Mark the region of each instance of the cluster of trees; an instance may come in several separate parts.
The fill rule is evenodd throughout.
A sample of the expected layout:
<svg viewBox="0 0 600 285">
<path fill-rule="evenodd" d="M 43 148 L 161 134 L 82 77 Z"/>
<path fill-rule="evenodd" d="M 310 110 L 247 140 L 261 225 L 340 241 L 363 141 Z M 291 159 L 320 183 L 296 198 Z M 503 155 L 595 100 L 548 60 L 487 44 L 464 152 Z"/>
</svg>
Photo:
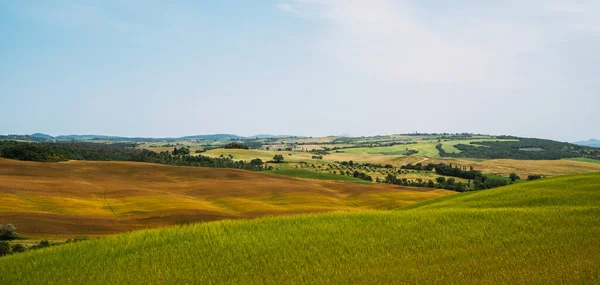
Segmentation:
<svg viewBox="0 0 600 285">
<path fill-rule="evenodd" d="M 434 171 L 440 175 L 455 177 L 467 179 L 474 179 L 483 175 L 480 171 L 474 170 L 472 166 L 468 169 L 465 167 L 456 166 L 452 166 L 452 164 L 444 164 L 444 163 L 423 165 L 420 163 L 413 165 L 409 163 L 409 164 L 402 166 L 401 165 L 401 169 L 422 170 L 430 171 Z"/>
<path fill-rule="evenodd" d="M 383 182 L 393 184 L 406 186 L 421 187 L 435 188 L 451 190 L 460 192 L 464 192 L 470 190 L 470 186 L 462 182 L 457 182 L 455 178 L 450 178 L 446 179 L 445 177 L 438 177 L 435 182 L 432 180 L 424 181 L 423 179 L 419 178 L 415 180 L 410 180 L 406 178 L 399 179 L 396 175 L 388 174 Z"/>
<path fill-rule="evenodd" d="M 130 161 L 156 163 L 170 165 L 221 168 L 235 168 L 256 171 L 266 170 L 262 163 L 258 164 L 258 161 L 254 160 L 249 163 L 242 161 L 235 161 L 230 157 L 224 157 L 214 158 L 200 155 L 194 156 L 189 156 L 190 150 L 184 147 L 180 148 L 175 148 L 171 153 L 167 151 L 160 153 L 144 149 L 138 149 L 132 144 L 67 143 L 39 143 L 4 141 L 0 141 L 0 157 L 22 160 L 47 162 L 50 161 L 65 161 L 69 159 L 86 160 L 115 161 Z"/>
<path fill-rule="evenodd" d="M 160 153 L 153 153 L 144 158 L 143 162 L 149 162 L 169 165 L 188 166 L 202 167 L 221 168 L 234 168 L 255 171 L 261 171 L 266 170 L 261 159 L 253 159 L 252 161 L 248 162 L 241 160 L 235 161 L 230 157 L 221 157 L 215 158 L 199 155 L 195 156 L 185 155 L 174 155 L 167 152 L 162 152 Z"/>
<path fill-rule="evenodd" d="M 39 143 L 27 142 L 5 141 L 0 141 L 0 157 L 20 160 L 48 162 L 65 161 L 70 159 L 81 160 L 103 160 L 126 161 L 135 161 L 148 150 L 136 149 L 135 144 L 121 143 L 110 144 L 92 143 Z"/>
<path fill-rule="evenodd" d="M 278 163 L 279 163 L 283 162 L 284 158 L 283 155 L 279 154 L 275 154 L 277 155 L 274 155 L 273 160 L 273 162 Z"/>
<path fill-rule="evenodd" d="M 359 163 L 351 160 L 349 161 L 334 161 L 337 163 L 343 166 L 355 167 L 366 168 L 385 168 L 389 169 L 393 168 L 393 166 L 389 164 L 384 165 L 371 163 Z"/>
<path fill-rule="evenodd" d="M 321 150 L 315 149 L 311 150 L 310 152 L 317 155 L 326 155 L 331 153 L 327 151 L 331 150 L 329 148 L 325 148 L 323 149 L 319 149 Z"/>
<path fill-rule="evenodd" d="M 178 149 L 175 147 L 172 153 L 174 155 L 189 155 L 190 153 L 190 151 L 188 147 L 182 147 Z"/>
<path fill-rule="evenodd" d="M 461 178 L 469 180 L 468 184 L 462 185 L 455 183 L 455 180 L 451 178 L 447 179 L 442 183 L 438 182 L 435 186 L 436 188 L 440 188 L 462 192 L 464 191 L 473 190 L 489 189 L 507 185 L 508 183 L 506 179 L 487 176 L 480 171 L 474 170 L 472 166 L 468 168 L 466 167 L 454 166 L 451 164 L 446 164 L 442 163 L 436 164 L 431 163 L 423 166 L 420 162 L 414 165 L 410 164 L 401 167 L 401 169 L 406 169 L 432 171 L 440 175 Z M 520 178 L 516 174 L 512 173 L 510 177 L 509 177 L 513 182 Z M 411 186 L 422 186 L 423 183 L 413 182 L 414 185 L 408 185 Z M 426 183 L 427 187 L 431 187 L 431 183 Z"/>
<path fill-rule="evenodd" d="M 249 149 L 249 147 L 244 144 L 236 142 L 232 142 L 225 145 L 224 146 L 225 149 Z"/>
<path fill-rule="evenodd" d="M 405 178 L 400 179 L 396 176 L 389 173 L 383 182 L 393 184 L 406 186 L 421 187 L 436 188 L 462 192 L 477 190 L 489 189 L 507 185 L 507 181 L 503 179 L 484 176 L 476 177 L 476 178 L 465 183 L 458 181 L 453 177 L 448 178 L 441 176 L 437 177 L 435 181 L 431 180 L 426 181 L 420 178 L 412 180 Z"/>
<path fill-rule="evenodd" d="M 516 141 L 495 141 L 473 142 L 469 144 L 459 144 L 454 146 L 461 151 L 458 153 L 446 153 L 440 146 L 438 149 L 442 157 L 450 156 L 455 157 L 483 158 L 490 159 L 498 159 L 503 158 L 512 159 L 535 160 L 555 160 L 564 158 L 581 157 L 596 159 L 600 159 L 600 149 L 593 148 L 549 140 L 532 138 L 521 138 L 509 136 L 502 136 L 497 139 L 510 139 Z M 486 146 L 482 147 L 473 146 L 473 144 Z"/>
<path fill-rule="evenodd" d="M 367 181 L 373 181 L 373 178 L 367 174 L 363 172 L 355 171 L 352 174 L 353 177 L 361 179 Z"/>
<path fill-rule="evenodd" d="M 6 255 L 15 252 L 20 252 L 24 251 L 24 246 L 20 245 L 10 246 L 12 245 L 6 241 L 15 239 L 18 235 L 15 227 L 11 224 L 5 225 L 7 226 L 0 225 L 0 256 Z M 16 246 L 16 250 L 14 247 Z"/>
</svg>

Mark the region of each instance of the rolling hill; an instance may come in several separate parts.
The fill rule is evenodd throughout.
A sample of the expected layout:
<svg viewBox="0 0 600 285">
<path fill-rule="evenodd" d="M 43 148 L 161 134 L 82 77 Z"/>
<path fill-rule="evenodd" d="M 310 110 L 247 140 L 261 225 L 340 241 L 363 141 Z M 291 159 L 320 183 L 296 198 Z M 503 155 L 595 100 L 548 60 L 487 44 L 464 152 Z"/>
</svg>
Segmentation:
<svg viewBox="0 0 600 285">
<path fill-rule="evenodd" d="M 600 173 L 550 178 L 484 191 L 460 194 L 422 202 L 394 211 L 363 211 L 264 218 L 245 221 L 224 221 L 148 230 L 34 251 L 0 258 L 0 284 L 7 284 L 139 284 L 362 284 L 436 283 L 445 284 L 598 284 L 600 280 L 600 212 Z"/>
<path fill-rule="evenodd" d="M 148 163 L 75 161 L 56 163 L 30 162 L 0 159 L 0 224 L 14 223 L 22 235 L 38 237 L 60 237 L 105 235 L 137 229 L 195 222 L 312 212 L 366 209 L 390 209 L 428 199 L 453 194 L 454 192 L 432 189 L 401 187 L 385 184 L 363 184 L 307 179 L 297 179 L 243 170 L 168 166 Z"/>
</svg>

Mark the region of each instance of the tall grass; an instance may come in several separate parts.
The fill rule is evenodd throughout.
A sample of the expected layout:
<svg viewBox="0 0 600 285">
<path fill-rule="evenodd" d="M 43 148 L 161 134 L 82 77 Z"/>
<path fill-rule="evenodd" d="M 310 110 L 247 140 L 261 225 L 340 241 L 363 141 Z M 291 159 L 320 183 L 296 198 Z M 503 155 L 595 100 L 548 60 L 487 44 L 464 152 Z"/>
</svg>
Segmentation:
<svg viewBox="0 0 600 285">
<path fill-rule="evenodd" d="M 490 190 L 445 197 L 433 202 L 423 202 L 403 211 L 367 211 L 363 212 L 318 214 L 239 221 L 226 221 L 141 231 L 0 258 L 0 284 L 303 284 L 307 283 L 324 284 L 470 283 L 483 284 L 599 284 L 600 275 L 600 173 L 547 179 Z"/>
</svg>

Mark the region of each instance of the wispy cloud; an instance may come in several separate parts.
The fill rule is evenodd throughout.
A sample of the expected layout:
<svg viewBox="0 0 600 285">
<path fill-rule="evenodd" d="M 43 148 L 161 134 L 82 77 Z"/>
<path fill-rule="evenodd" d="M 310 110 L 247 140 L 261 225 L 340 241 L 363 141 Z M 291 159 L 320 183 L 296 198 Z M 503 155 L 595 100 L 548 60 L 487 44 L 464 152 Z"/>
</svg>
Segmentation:
<svg viewBox="0 0 600 285">
<path fill-rule="evenodd" d="M 279 3 L 280 10 L 304 17 L 316 17 L 329 23 L 320 42 L 321 50 L 336 58 L 348 68 L 375 75 L 382 80 L 403 83 L 482 86 L 525 86 L 530 80 L 523 80 L 523 72 L 530 72 L 531 66 L 523 66 L 523 56 L 544 50 L 556 36 L 555 26 L 541 26 L 534 17 L 556 17 L 558 12 L 573 28 L 595 30 L 595 24 L 585 20 L 586 10 L 574 5 L 548 6 L 545 2 L 522 4 L 518 2 L 508 2 L 500 7 L 490 7 L 499 11 L 468 10 L 458 16 L 436 19 L 433 8 L 429 11 L 414 1 L 393 1 L 383 0 L 361 1 L 298 0 Z"/>
</svg>

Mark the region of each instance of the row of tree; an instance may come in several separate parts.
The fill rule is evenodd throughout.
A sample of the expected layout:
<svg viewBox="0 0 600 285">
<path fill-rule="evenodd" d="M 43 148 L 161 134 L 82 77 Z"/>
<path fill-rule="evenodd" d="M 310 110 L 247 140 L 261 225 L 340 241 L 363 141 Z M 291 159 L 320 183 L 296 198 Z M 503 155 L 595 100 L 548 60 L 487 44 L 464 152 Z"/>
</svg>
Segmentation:
<svg viewBox="0 0 600 285">
<path fill-rule="evenodd" d="M 436 178 L 435 182 L 431 180 L 426 181 L 420 178 L 413 180 L 405 178 L 400 178 L 389 173 L 383 181 L 385 183 L 407 186 L 419 187 L 436 188 L 462 192 L 477 190 L 489 189 L 504 186 L 508 184 L 506 180 L 497 178 L 493 178 L 485 176 L 476 177 L 476 178 L 465 183 L 458 181 L 454 178 L 448 178 L 441 176 Z"/>
<path fill-rule="evenodd" d="M 190 166 L 221 168 L 235 168 L 256 171 L 266 170 L 261 160 L 254 160 L 250 162 L 241 161 L 235 161 L 230 157 L 223 157 L 215 158 L 201 155 L 193 156 L 189 155 L 190 151 L 187 147 L 178 148 L 174 148 L 172 152 L 165 151 L 160 153 L 144 149 L 135 148 L 135 145 L 127 144 L 74 143 L 38 143 L 6 141 L 0 141 L 0 157 L 19 160 L 48 162 L 65 161 L 70 159 L 83 160 L 118 161 L 130 161 L 156 163 L 169 165 Z"/>
<path fill-rule="evenodd" d="M 436 164 L 431 163 L 423 166 L 420 162 L 414 165 L 410 163 L 401 167 L 401 169 L 421 170 L 430 171 L 434 171 L 438 174 L 441 175 L 454 177 L 468 179 L 474 179 L 478 177 L 482 177 L 483 175 L 481 171 L 474 170 L 472 166 L 467 169 L 466 165 L 462 167 L 456 165 L 440 163 Z"/>
</svg>

